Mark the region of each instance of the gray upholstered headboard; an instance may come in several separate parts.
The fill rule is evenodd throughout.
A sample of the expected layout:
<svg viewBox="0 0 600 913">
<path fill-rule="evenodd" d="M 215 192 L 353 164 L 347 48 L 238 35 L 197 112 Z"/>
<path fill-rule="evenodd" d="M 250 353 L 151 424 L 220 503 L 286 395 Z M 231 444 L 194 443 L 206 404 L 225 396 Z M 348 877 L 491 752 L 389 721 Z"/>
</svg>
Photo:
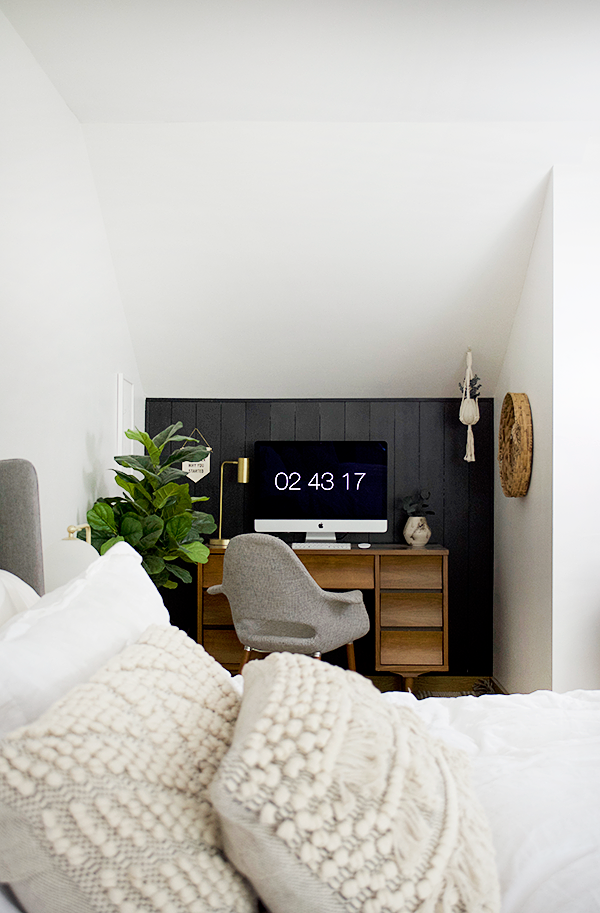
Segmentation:
<svg viewBox="0 0 600 913">
<path fill-rule="evenodd" d="M 11 572 L 32 586 L 41 596 L 44 592 L 44 583 L 38 483 L 36 469 L 29 461 L 22 459 L 0 460 L 0 568 Z"/>
</svg>

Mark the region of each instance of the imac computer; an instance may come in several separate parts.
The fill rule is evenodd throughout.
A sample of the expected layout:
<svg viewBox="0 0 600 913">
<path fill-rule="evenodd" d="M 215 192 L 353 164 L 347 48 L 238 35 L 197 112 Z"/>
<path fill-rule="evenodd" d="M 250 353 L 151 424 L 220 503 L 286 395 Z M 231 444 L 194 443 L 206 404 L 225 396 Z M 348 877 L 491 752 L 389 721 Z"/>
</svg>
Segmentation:
<svg viewBox="0 0 600 913">
<path fill-rule="evenodd" d="M 336 534 L 356 533 L 361 534 L 387 532 L 387 443 L 382 441 L 260 441 L 255 443 L 254 479 L 255 483 L 254 528 L 256 532 L 289 533 L 306 533 L 306 543 L 336 543 Z"/>
</svg>

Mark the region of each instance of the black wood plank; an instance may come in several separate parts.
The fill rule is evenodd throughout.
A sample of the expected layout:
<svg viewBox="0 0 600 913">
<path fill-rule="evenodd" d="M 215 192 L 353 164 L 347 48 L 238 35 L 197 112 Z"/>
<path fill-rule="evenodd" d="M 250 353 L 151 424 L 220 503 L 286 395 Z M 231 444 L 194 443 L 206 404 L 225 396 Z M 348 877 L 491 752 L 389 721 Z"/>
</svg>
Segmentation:
<svg viewBox="0 0 600 913">
<path fill-rule="evenodd" d="M 296 440 L 303 441 L 301 440 L 312 441 L 319 440 L 320 430 L 320 410 L 318 401 L 306 400 L 300 400 L 295 403 L 296 409 L 296 428 L 295 432 Z"/>
<path fill-rule="evenodd" d="M 395 430 L 393 460 L 395 482 L 394 486 L 395 498 L 392 529 L 388 530 L 391 534 L 391 542 L 404 543 L 403 530 L 406 522 L 407 516 L 402 507 L 402 499 L 415 493 L 420 488 L 419 460 L 420 454 L 420 415 L 419 402 L 412 400 L 396 401 L 394 408 L 395 418 Z"/>
<path fill-rule="evenodd" d="M 431 400 L 423 400 L 420 405 L 420 429 L 419 433 L 420 441 L 420 477 L 419 488 L 430 493 L 428 501 L 430 507 L 435 513 L 427 518 L 432 534 L 430 542 L 444 545 L 442 538 L 444 527 L 443 517 L 444 499 L 444 477 L 443 473 L 444 459 L 444 406 L 443 402 Z"/>
<path fill-rule="evenodd" d="M 348 441 L 365 441 L 370 439 L 370 404 L 368 400 L 350 400 L 346 402 L 345 419 L 345 434 L 344 439 Z"/>
<path fill-rule="evenodd" d="M 183 426 L 177 433 L 181 435 L 191 435 L 196 425 L 196 401 L 187 399 L 185 400 L 173 400 L 172 405 L 172 423 L 182 422 Z M 168 445 L 170 453 L 182 446 L 186 446 L 181 442 L 174 442 Z"/>
<path fill-rule="evenodd" d="M 212 514 L 217 524 L 219 515 L 219 481 L 221 454 L 221 429 L 222 421 L 221 412 L 222 406 L 221 402 L 213 400 L 196 401 L 195 425 L 211 448 L 209 473 L 198 482 L 193 485 L 193 495 L 197 497 L 207 497 L 208 501 L 197 505 L 197 509 Z M 218 532 L 212 534 L 215 538 Z M 196 435 L 201 439 L 200 435 Z"/>
<path fill-rule="evenodd" d="M 328 400 L 320 403 L 320 425 L 319 440 L 328 441 L 344 440 L 345 430 L 345 402 L 341 400 Z"/>
<path fill-rule="evenodd" d="M 159 399 L 146 399 L 145 431 L 153 438 L 172 423 L 172 404 L 171 400 Z"/>
<path fill-rule="evenodd" d="M 468 664 L 473 674 L 479 675 L 481 666 L 491 671 L 493 663 L 493 526 L 494 432 L 493 399 L 480 399 L 480 420 L 474 428 L 475 446 L 475 462 L 470 464 L 469 489 L 470 520 L 469 525 L 469 551 L 467 577 L 469 587 L 468 610 L 469 634 Z"/>
<path fill-rule="evenodd" d="M 451 673 L 456 675 L 467 674 L 470 636 L 468 607 L 469 589 L 467 576 L 468 570 L 469 520 L 470 512 L 468 495 L 469 487 L 469 465 L 464 459 L 466 445 L 467 429 L 459 420 L 460 400 L 446 402 L 445 409 L 444 496 L 443 542 L 450 552 L 449 565 L 449 652 Z"/>
<path fill-rule="evenodd" d="M 223 473 L 223 518 L 222 529 L 224 538 L 231 538 L 244 532 L 244 515 L 247 509 L 246 502 L 250 500 L 249 485 L 237 483 L 237 465 L 225 465 Z M 246 402 L 229 400 L 222 403 L 221 452 L 221 461 L 237 461 L 238 457 L 247 456 L 246 427 Z"/>
<path fill-rule="evenodd" d="M 267 401 L 247 401 L 246 406 L 246 426 L 245 430 L 246 448 L 246 455 L 251 458 L 250 474 L 249 497 L 244 499 L 244 515 L 243 520 L 244 532 L 253 532 L 255 512 L 254 505 L 254 465 L 253 458 L 255 441 L 269 440 L 271 431 L 271 403 Z"/>
<path fill-rule="evenodd" d="M 270 440 L 279 441 L 295 440 L 296 434 L 296 401 L 278 400 L 272 403 L 271 412 L 271 427 Z"/>
<path fill-rule="evenodd" d="M 371 534 L 367 536 L 360 536 L 360 540 L 366 540 L 376 543 L 381 543 L 394 541 L 395 520 L 394 515 L 395 493 L 394 452 L 395 432 L 395 403 L 391 400 L 373 401 L 370 405 L 370 440 L 382 440 L 387 442 L 388 464 L 388 483 L 387 502 L 388 532 L 379 534 Z"/>
</svg>

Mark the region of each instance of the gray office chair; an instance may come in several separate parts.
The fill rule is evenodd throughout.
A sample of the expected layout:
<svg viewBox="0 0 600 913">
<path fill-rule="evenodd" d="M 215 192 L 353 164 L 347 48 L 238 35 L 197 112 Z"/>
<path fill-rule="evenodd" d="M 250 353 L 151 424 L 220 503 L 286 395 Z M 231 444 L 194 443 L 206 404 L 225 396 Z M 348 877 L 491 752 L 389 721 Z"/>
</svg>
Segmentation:
<svg viewBox="0 0 600 913">
<path fill-rule="evenodd" d="M 222 584 L 210 587 L 207 591 L 211 595 L 223 593 L 229 601 L 236 633 L 244 648 L 240 671 L 253 651 L 264 653 L 287 651 L 308 654 L 319 658 L 323 654 L 346 644 L 349 669 L 355 669 L 354 641 L 369 632 L 370 623 L 361 592 L 357 590 L 342 593 L 325 591 L 316 583 L 292 549 L 281 540 L 273 536 L 254 533 L 233 537 L 225 551 Z"/>
</svg>

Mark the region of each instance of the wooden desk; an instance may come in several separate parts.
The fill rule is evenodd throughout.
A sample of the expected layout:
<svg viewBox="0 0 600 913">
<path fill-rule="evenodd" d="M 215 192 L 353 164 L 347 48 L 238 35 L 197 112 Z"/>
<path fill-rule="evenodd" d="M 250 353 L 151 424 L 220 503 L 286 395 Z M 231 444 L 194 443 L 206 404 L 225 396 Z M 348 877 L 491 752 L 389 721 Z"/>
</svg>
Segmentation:
<svg viewBox="0 0 600 913">
<path fill-rule="evenodd" d="M 326 590 L 374 590 L 375 612 L 375 671 L 401 674 L 409 685 L 412 677 L 425 673 L 448 671 L 448 550 L 440 547 L 415 548 L 399 545 L 377 545 L 367 549 L 296 551 L 298 556 L 318 584 Z M 206 593 L 207 588 L 222 581 L 224 549 L 212 549 L 207 564 L 198 566 L 198 639 L 208 652 L 230 671 L 237 672 L 242 656 L 243 648 L 236 636 L 227 599 L 223 595 L 211 596 Z"/>
</svg>

